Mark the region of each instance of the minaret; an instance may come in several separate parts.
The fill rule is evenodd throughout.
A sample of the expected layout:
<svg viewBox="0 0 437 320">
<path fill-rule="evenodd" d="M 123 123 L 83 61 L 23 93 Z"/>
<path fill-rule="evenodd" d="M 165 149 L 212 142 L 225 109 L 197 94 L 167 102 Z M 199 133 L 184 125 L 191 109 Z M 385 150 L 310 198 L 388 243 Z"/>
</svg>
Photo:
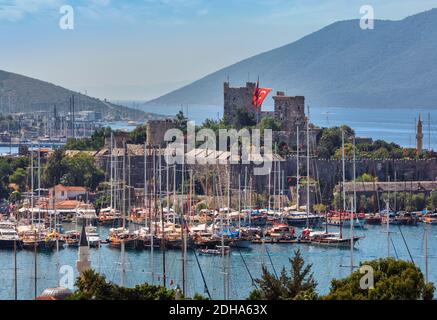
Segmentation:
<svg viewBox="0 0 437 320">
<path fill-rule="evenodd" d="M 416 148 L 418 152 L 422 151 L 423 149 L 423 127 L 421 117 L 419 114 L 419 119 L 417 123 L 416 136 Z"/>
<path fill-rule="evenodd" d="M 80 274 L 81 274 L 85 271 L 91 268 L 91 263 L 89 259 L 89 248 L 87 238 L 86 236 L 85 225 L 83 225 L 82 228 L 80 239 L 79 249 L 78 254 L 78 259 L 76 263 L 76 266 Z"/>
</svg>

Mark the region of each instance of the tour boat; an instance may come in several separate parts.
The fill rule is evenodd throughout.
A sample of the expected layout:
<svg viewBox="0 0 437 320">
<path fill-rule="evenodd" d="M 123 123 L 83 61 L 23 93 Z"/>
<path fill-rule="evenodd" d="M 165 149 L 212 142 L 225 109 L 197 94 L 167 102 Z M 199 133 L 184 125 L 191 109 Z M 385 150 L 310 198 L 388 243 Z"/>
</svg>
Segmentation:
<svg viewBox="0 0 437 320">
<path fill-rule="evenodd" d="M 64 236 L 64 240 L 67 246 L 70 247 L 77 247 L 79 246 L 80 238 L 81 235 L 79 231 L 75 230 L 71 230 L 73 231 L 67 231 Z"/>
<path fill-rule="evenodd" d="M 380 225 L 382 222 L 382 216 L 377 213 L 378 214 L 366 214 L 365 219 L 365 223 L 371 225 Z"/>
<path fill-rule="evenodd" d="M 294 212 L 287 212 L 285 216 L 285 220 L 287 221 L 288 225 L 296 227 L 302 227 L 307 225 L 312 227 L 317 226 L 319 225 L 321 221 L 321 217 L 318 215 L 311 213 L 307 214 L 306 212 L 302 212 L 296 211 Z"/>
<path fill-rule="evenodd" d="M 18 246 L 19 247 L 21 247 L 21 243 L 20 239 L 16 230 L 16 227 L 14 223 L 7 221 L 1 221 L 0 224 L 0 249 L 7 249 L 14 248 L 14 244 Z"/>
<path fill-rule="evenodd" d="M 99 233 L 97 232 L 97 228 L 91 225 L 90 225 L 86 227 L 85 228 L 86 234 L 89 247 L 100 247 L 101 239 Z"/>
<path fill-rule="evenodd" d="M 228 246 L 223 247 L 219 246 L 216 246 L 215 249 L 203 248 L 197 250 L 197 252 L 201 255 L 216 255 L 229 254 L 230 250 L 230 247 Z"/>
<path fill-rule="evenodd" d="M 354 246 L 362 237 L 355 236 L 352 238 L 343 238 L 340 233 L 336 233 L 321 231 L 313 231 L 308 229 L 304 229 L 302 233 L 302 240 L 308 240 L 310 244 L 314 245 L 325 246 L 344 248 L 351 248 L 351 240 Z"/>
<path fill-rule="evenodd" d="M 432 214 L 427 214 L 422 217 L 422 221 L 427 224 L 433 225 L 437 225 L 437 213 L 430 213 Z"/>
</svg>

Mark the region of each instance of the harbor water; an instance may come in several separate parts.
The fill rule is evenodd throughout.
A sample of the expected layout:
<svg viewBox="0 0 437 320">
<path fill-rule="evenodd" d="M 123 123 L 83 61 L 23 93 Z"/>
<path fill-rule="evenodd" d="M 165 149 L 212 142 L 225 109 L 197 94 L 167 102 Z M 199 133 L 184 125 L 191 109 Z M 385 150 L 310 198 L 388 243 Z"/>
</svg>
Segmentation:
<svg viewBox="0 0 437 320">
<path fill-rule="evenodd" d="M 250 250 L 233 250 L 225 261 L 226 271 L 229 275 L 230 299 L 246 299 L 253 288 L 250 276 L 245 267 L 245 261 L 253 278 L 258 278 L 261 273 L 261 267 L 264 263 L 270 271 L 279 273 L 284 267 L 289 270 L 290 266 L 289 260 L 294 254 L 295 250 L 300 249 L 306 263 L 311 263 L 313 272 L 318 284 L 317 289 L 320 294 L 326 294 L 329 290 L 331 279 L 346 277 L 350 272 L 350 250 L 331 247 L 321 247 L 304 244 L 253 244 Z M 398 226 L 391 226 L 391 236 L 393 243 L 390 248 L 390 255 L 403 260 L 411 260 L 425 272 L 425 258 L 424 223 L 417 226 L 401 226 L 402 235 Z M 40 294 L 45 288 L 57 286 L 62 275 L 57 270 L 66 265 L 73 267 L 76 278 L 77 272 L 75 267 L 78 248 L 65 248 L 59 251 L 36 253 L 37 279 L 37 293 Z M 149 249 L 141 251 L 126 251 L 125 284 L 130 287 L 146 282 L 162 285 L 162 252 L 156 249 L 153 256 L 154 274 L 152 279 L 151 256 Z M 387 246 L 387 237 L 385 226 L 366 226 L 366 230 L 354 229 L 355 234 L 366 237 L 359 241 L 354 252 L 354 266 L 363 261 L 386 257 L 388 253 Z M 101 249 L 90 249 L 93 269 L 105 275 L 108 280 L 120 285 L 121 277 L 121 251 L 102 244 Z M 35 290 L 34 283 L 35 254 L 31 251 L 20 250 L 17 254 L 18 277 L 18 299 L 33 299 Z M 223 299 L 223 262 L 221 256 L 197 256 L 205 277 L 207 285 L 213 299 Z M 0 254 L 0 299 L 14 299 L 14 251 L 2 250 Z M 181 266 L 181 251 L 169 249 L 166 254 L 167 287 L 182 287 Z M 188 253 L 187 289 L 189 296 L 199 293 L 205 296 L 203 281 L 193 252 Z M 429 281 L 437 283 L 437 226 L 428 224 L 428 253 Z M 99 227 L 100 236 L 105 239 L 108 233 L 108 227 Z M 74 225 L 64 225 L 66 230 L 74 228 Z M 346 237 L 349 233 L 349 229 L 343 231 Z M 329 229 L 336 232 L 335 226 Z M 404 244 L 402 233 L 405 238 Z"/>
</svg>

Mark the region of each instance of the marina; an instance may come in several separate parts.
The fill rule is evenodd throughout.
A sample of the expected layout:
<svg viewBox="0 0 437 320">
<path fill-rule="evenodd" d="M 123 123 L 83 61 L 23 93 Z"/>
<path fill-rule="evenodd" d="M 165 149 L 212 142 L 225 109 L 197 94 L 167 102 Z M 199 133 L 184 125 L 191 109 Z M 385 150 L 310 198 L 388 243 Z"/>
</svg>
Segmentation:
<svg viewBox="0 0 437 320">
<path fill-rule="evenodd" d="M 260 277 L 263 262 L 271 270 L 270 257 L 276 269 L 289 266 L 288 259 L 292 257 L 295 249 L 300 249 L 306 261 L 312 264 L 320 293 L 327 293 L 332 278 L 343 278 L 349 274 L 349 269 L 341 266 L 349 264 L 349 250 L 303 244 L 273 244 L 265 243 L 264 245 L 252 244 L 249 250 L 240 250 L 253 277 Z M 152 279 L 151 271 L 151 250 L 126 250 L 126 285 L 132 286 L 146 282 L 158 284 L 162 282 L 162 263 L 160 250 L 156 248 L 154 254 L 154 274 Z M 62 276 L 58 271 L 61 266 L 68 265 L 74 269 L 77 258 L 77 248 L 65 246 L 59 253 L 55 250 L 40 252 L 37 259 L 38 273 L 37 277 L 38 293 L 46 288 L 56 286 L 58 278 Z M 365 238 L 359 241 L 354 251 L 356 263 L 387 256 L 385 226 L 368 226 L 364 234 Z M 121 251 L 102 244 L 99 249 L 90 248 L 92 266 L 95 270 L 104 274 L 109 280 L 119 284 L 121 278 L 120 263 Z M 245 270 L 244 263 L 238 251 L 232 250 L 227 257 L 230 268 L 230 297 L 234 299 L 246 299 L 252 287 L 249 274 Z M 32 250 L 19 250 L 17 254 L 18 299 L 34 299 L 34 254 Z M 198 255 L 199 262 L 204 272 L 208 286 L 214 298 L 219 299 L 223 296 L 223 286 L 221 277 L 217 277 L 216 273 L 220 272 L 221 255 Z M 402 226 L 402 231 L 414 262 L 425 271 L 424 223 L 414 227 Z M 0 299 L 14 299 L 14 251 L 10 250 L 1 250 L 0 259 L 2 276 L 0 281 L 1 289 Z M 190 295 L 197 293 L 204 294 L 204 287 L 194 255 L 190 249 L 187 253 L 187 288 Z M 177 250 L 168 250 L 166 254 L 168 279 L 174 286 L 182 284 L 181 267 L 181 252 Z M 398 228 L 393 227 L 391 256 L 406 260 L 411 260 Z M 434 245 L 429 246 L 429 281 L 437 282 L 437 273 L 433 266 L 437 265 L 437 251 Z M 437 227 L 429 226 L 429 243 L 437 242 Z M 105 239 L 109 231 L 108 227 L 98 227 L 101 238 Z M 66 225 L 66 229 L 75 227 Z M 75 269 L 75 276 L 79 275 Z"/>
</svg>

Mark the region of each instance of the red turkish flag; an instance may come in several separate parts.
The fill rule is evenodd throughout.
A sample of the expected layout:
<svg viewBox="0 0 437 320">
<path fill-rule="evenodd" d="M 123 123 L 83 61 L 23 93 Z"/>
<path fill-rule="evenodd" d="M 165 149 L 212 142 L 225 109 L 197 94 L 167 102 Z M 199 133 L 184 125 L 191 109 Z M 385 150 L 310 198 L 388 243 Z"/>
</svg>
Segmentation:
<svg viewBox="0 0 437 320">
<path fill-rule="evenodd" d="M 259 88 L 259 83 L 257 83 L 257 86 L 254 93 L 253 98 L 253 104 L 256 108 L 260 108 L 262 106 L 263 102 L 267 96 L 272 90 L 271 88 Z"/>
</svg>

